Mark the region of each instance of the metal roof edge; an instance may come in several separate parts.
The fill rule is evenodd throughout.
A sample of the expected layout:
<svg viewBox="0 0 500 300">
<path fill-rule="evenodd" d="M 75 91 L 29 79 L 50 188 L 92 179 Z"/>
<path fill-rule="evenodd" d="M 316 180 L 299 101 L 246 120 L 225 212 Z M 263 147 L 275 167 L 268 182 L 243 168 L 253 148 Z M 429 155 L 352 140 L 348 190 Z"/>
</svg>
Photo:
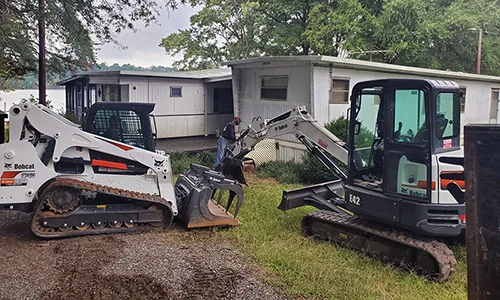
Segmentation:
<svg viewBox="0 0 500 300">
<path fill-rule="evenodd" d="M 246 59 L 226 61 L 221 63 L 221 65 L 229 66 L 236 65 L 253 63 L 258 62 L 262 62 L 291 61 L 320 61 L 322 56 L 317 55 L 315 56 L 311 55 L 305 56 L 307 55 L 298 55 L 296 56 L 267 56 L 255 57 Z"/>
<path fill-rule="evenodd" d="M 229 80 L 232 80 L 232 74 L 229 74 L 231 75 L 227 75 L 218 77 L 212 77 L 203 79 L 203 82 L 206 83 L 217 82 Z"/>
<path fill-rule="evenodd" d="M 221 65 L 232 66 L 262 62 L 298 61 L 308 61 L 320 65 L 331 65 L 335 67 L 341 67 L 349 69 L 353 69 L 391 73 L 413 75 L 421 75 L 439 77 L 468 80 L 479 81 L 496 82 L 500 83 L 500 77 L 496 76 L 442 70 L 401 65 L 367 61 L 329 56 L 319 56 L 321 55 L 311 56 L 267 56 L 257 57 L 239 60 L 235 60 L 223 62 Z"/>
<path fill-rule="evenodd" d="M 341 58 L 328 56 L 323 56 L 320 61 L 332 64 L 333 66 L 342 67 L 353 69 L 370 70 L 381 72 L 416 75 L 439 76 L 447 78 L 462 79 L 481 81 L 496 82 L 500 83 L 500 77 L 496 76 L 485 75 L 461 72 L 434 69 L 391 64 L 358 60 Z"/>
<path fill-rule="evenodd" d="M 55 82 L 57 83 L 55 84 L 60 86 L 72 81 L 79 79 L 83 77 L 83 75 L 74 75 L 70 77 L 62 80 L 58 82 Z"/>
</svg>

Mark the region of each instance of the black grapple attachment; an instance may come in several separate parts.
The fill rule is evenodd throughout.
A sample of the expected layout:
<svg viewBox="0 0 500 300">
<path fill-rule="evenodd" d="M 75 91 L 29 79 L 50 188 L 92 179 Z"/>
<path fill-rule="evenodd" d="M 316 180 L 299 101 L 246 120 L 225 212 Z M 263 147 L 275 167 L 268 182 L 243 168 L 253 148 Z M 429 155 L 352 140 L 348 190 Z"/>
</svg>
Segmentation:
<svg viewBox="0 0 500 300">
<path fill-rule="evenodd" d="M 243 201 L 243 189 L 238 181 L 230 179 L 225 176 L 221 173 L 200 165 L 192 164 L 189 170 L 179 176 L 175 185 L 175 189 L 178 205 L 179 203 L 179 218 L 185 223 L 188 228 L 195 228 L 219 226 L 237 226 L 241 224 L 236 218 Z M 230 192 L 229 193 L 227 204 L 225 208 L 220 204 L 226 191 Z M 237 200 L 234 215 L 228 212 L 236 196 Z M 219 193 L 218 202 L 213 199 L 218 189 Z"/>
</svg>

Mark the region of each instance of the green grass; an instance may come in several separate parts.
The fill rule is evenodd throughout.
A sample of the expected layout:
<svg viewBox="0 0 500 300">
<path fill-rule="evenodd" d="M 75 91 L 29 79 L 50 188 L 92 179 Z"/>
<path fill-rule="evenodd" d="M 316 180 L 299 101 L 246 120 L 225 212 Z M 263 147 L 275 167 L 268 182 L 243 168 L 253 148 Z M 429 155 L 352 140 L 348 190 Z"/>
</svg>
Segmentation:
<svg viewBox="0 0 500 300">
<path fill-rule="evenodd" d="M 430 282 L 414 274 L 402 272 L 356 252 L 340 248 L 325 242 L 317 242 L 302 236 L 300 229 L 302 216 L 315 209 L 304 207 L 283 212 L 277 209 L 283 190 L 297 187 L 297 185 L 281 185 L 274 182 L 247 175 L 250 187 L 245 187 L 245 201 L 237 217 L 242 221 L 242 225 L 226 231 L 221 229 L 221 234 L 232 239 L 242 251 L 262 267 L 268 281 L 282 290 L 286 295 L 300 297 L 324 299 L 434 299 L 467 299 L 466 257 L 464 248 L 453 248 L 458 261 L 457 270 L 450 280 L 441 284 Z"/>
</svg>

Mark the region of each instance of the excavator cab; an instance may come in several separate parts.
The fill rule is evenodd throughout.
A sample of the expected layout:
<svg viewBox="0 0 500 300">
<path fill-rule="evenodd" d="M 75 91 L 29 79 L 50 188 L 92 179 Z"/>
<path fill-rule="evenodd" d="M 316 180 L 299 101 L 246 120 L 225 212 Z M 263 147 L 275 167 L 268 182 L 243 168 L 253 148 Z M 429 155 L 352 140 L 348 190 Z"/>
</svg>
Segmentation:
<svg viewBox="0 0 500 300">
<path fill-rule="evenodd" d="M 466 227 L 460 220 L 461 215 L 465 213 L 465 207 L 450 198 L 447 191 L 440 193 L 441 188 L 438 170 L 446 167 L 443 159 L 460 151 L 460 90 L 456 83 L 444 81 L 404 79 L 387 79 L 358 83 L 352 91 L 348 148 L 349 152 L 348 177 L 345 189 L 348 209 L 357 214 L 385 223 L 394 223 L 410 230 L 429 235 L 454 236 Z"/>
</svg>

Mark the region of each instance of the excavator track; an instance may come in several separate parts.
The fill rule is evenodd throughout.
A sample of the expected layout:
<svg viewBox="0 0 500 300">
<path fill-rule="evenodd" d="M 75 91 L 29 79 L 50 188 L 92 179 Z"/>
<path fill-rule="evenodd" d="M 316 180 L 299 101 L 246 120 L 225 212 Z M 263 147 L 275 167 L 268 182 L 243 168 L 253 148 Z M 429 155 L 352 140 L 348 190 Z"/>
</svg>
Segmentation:
<svg viewBox="0 0 500 300">
<path fill-rule="evenodd" d="M 353 216 L 324 210 L 320 210 L 304 216 L 302 223 L 302 230 L 304 235 L 314 237 L 336 243 L 349 248 L 375 256 L 383 261 L 394 263 L 402 269 L 412 270 L 434 281 L 444 282 L 455 272 L 456 260 L 454 254 L 444 243 L 416 235 L 406 231 L 385 227 L 376 223 Z"/>
<path fill-rule="evenodd" d="M 52 239 L 88 235 L 111 233 L 122 233 L 142 231 L 147 231 L 157 227 L 169 227 L 173 217 L 170 203 L 159 196 L 125 190 L 69 178 L 58 178 L 49 184 L 41 194 L 34 211 L 31 226 L 32 232 L 39 237 Z M 121 199 L 116 203 L 85 203 L 83 192 L 99 194 L 103 196 L 112 196 L 116 199 Z M 66 209 L 54 209 L 54 203 L 61 203 Z"/>
</svg>

